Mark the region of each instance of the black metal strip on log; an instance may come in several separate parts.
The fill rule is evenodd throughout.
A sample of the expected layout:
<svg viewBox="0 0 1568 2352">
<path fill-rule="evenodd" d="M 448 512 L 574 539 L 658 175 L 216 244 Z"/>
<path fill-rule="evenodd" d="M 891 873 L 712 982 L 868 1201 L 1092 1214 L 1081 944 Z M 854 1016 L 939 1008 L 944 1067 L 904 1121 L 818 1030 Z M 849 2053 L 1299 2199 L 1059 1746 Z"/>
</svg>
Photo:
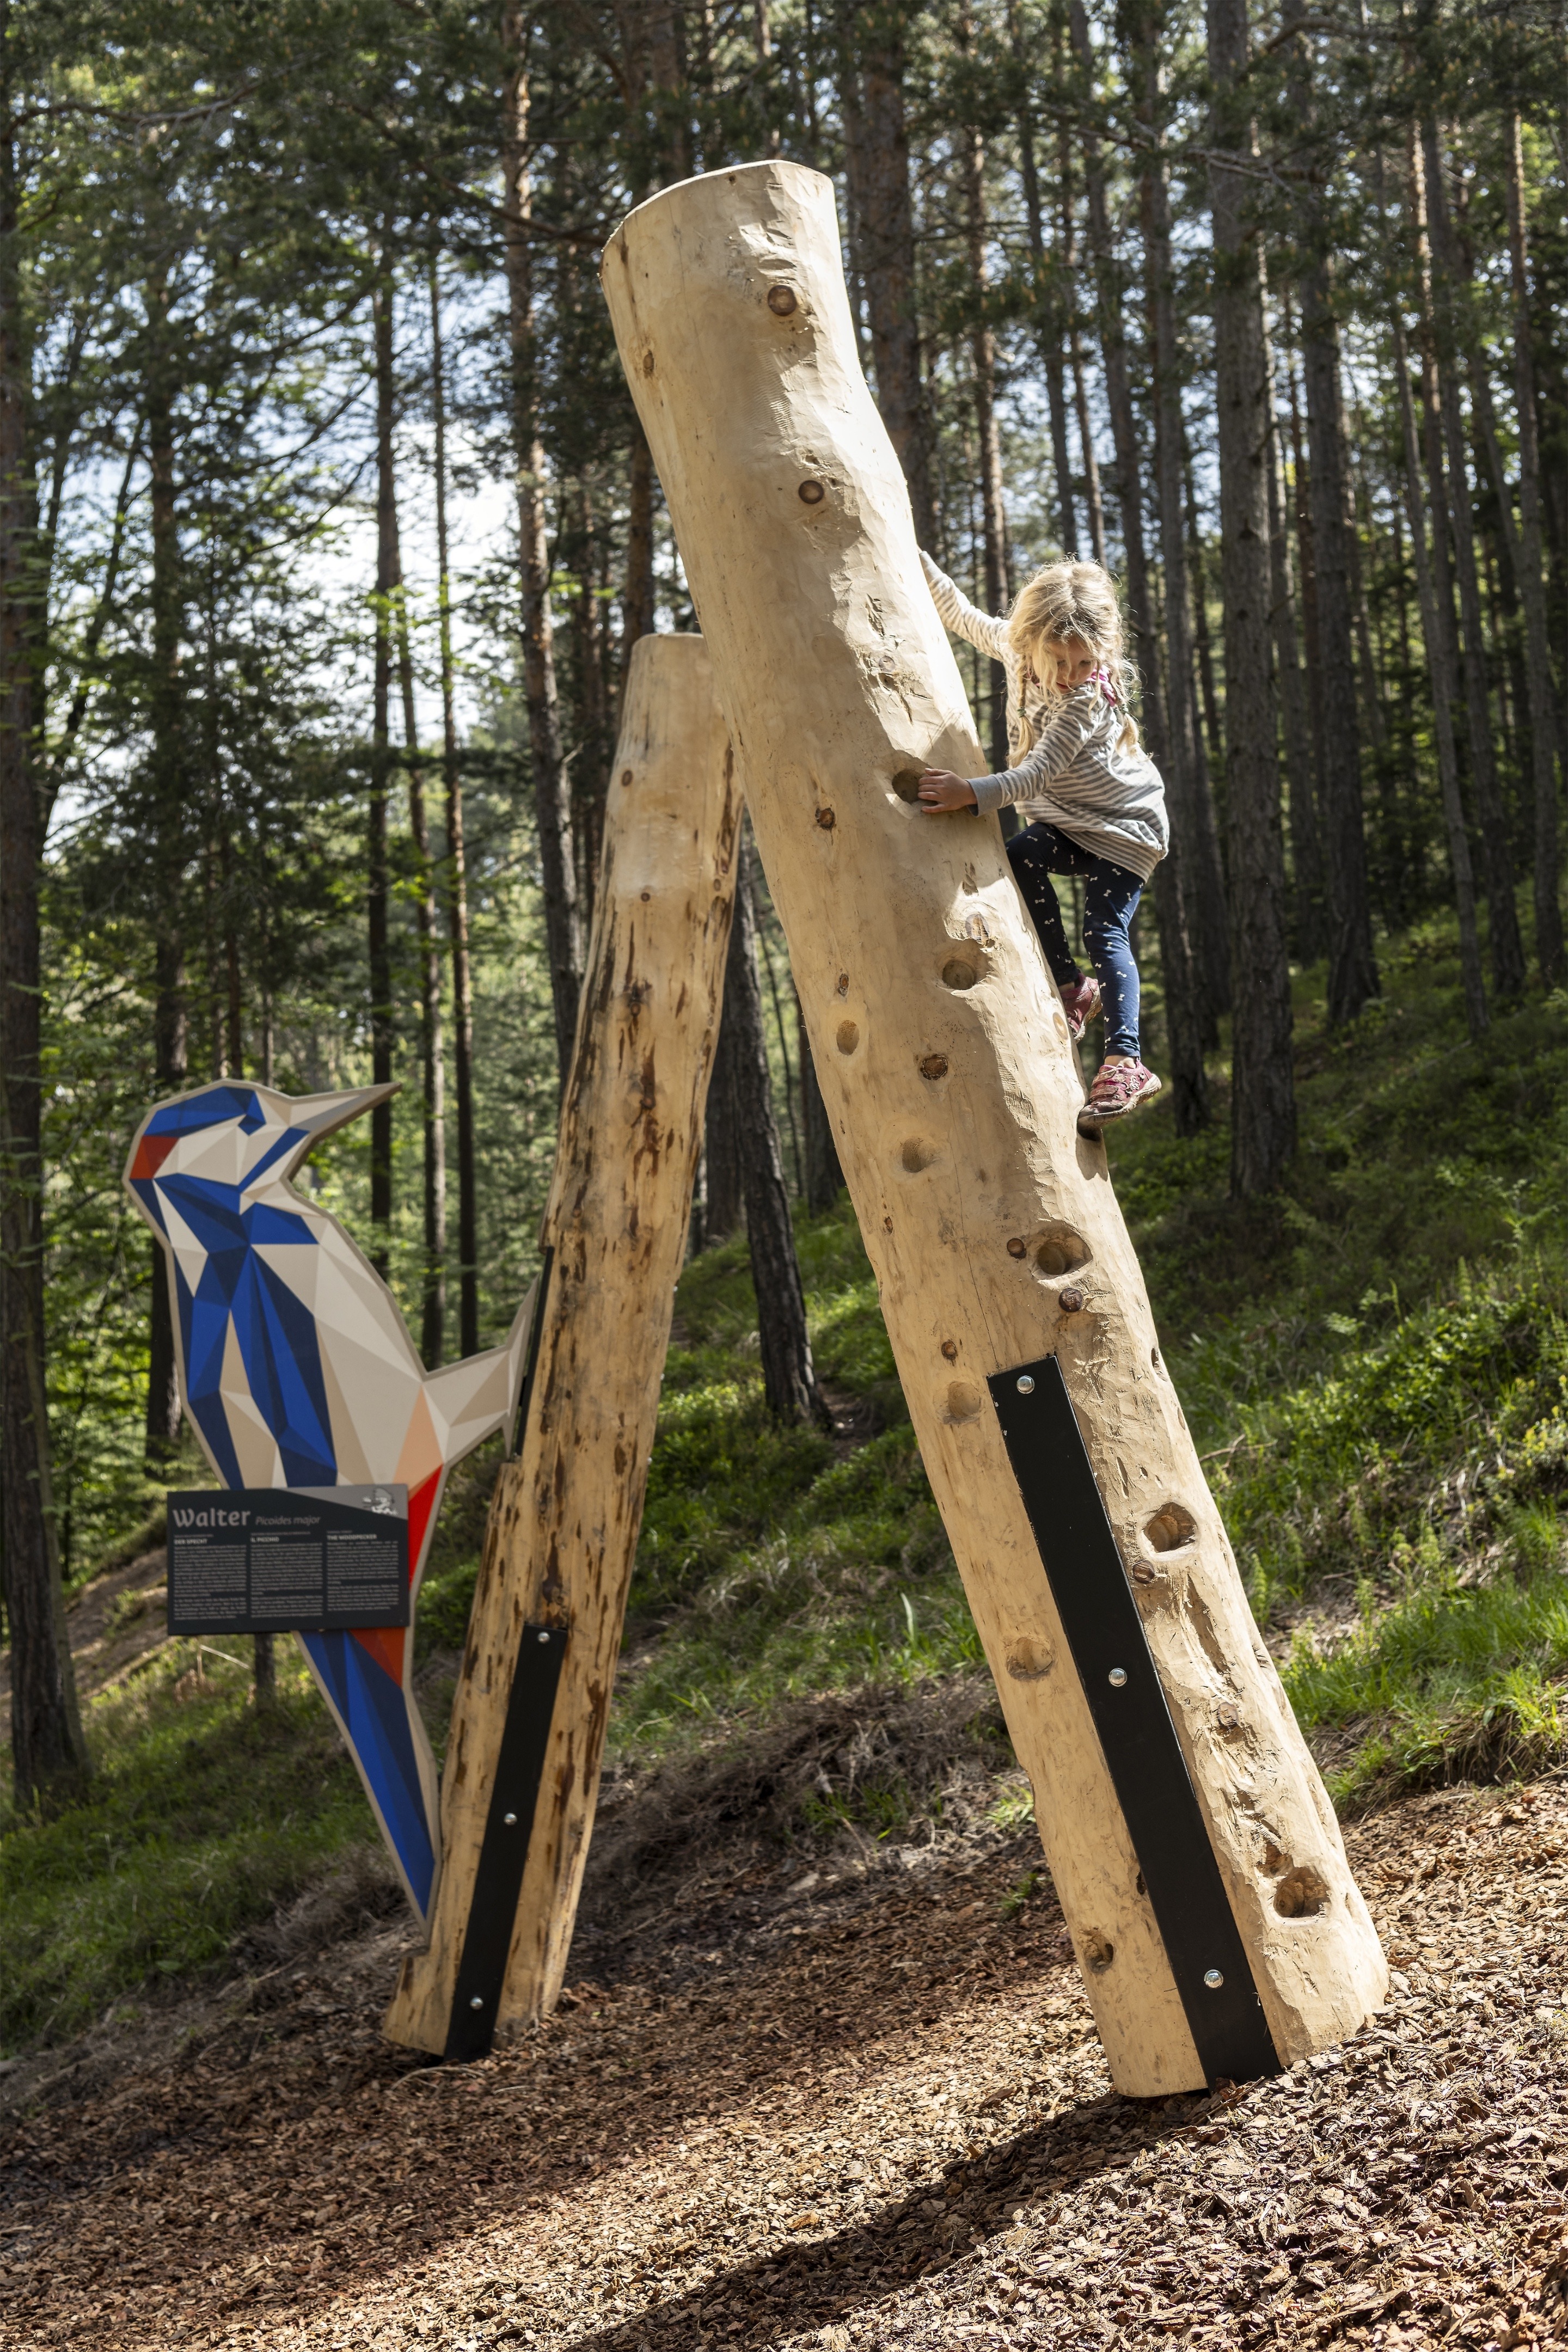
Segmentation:
<svg viewBox="0 0 1568 2352">
<path fill-rule="evenodd" d="M 531 1623 L 523 1627 L 508 1700 L 507 1713 L 472 1891 L 444 2053 L 447 2060 L 468 2061 L 488 2054 L 493 2041 L 566 1643 L 566 1629 Z M 511 1451 L 520 1454 L 526 1433 L 555 1253 L 549 1244 L 543 1248 Z"/>
<path fill-rule="evenodd" d="M 565 1628 L 529 1623 L 522 1630 L 466 1927 L 444 2054 L 447 2060 L 468 2061 L 487 2055 L 492 2046 L 567 1638 Z"/>
<path fill-rule="evenodd" d="M 988 1387 L 1075 1666 L 1081 1681 L 1206 2080 L 1247 2081 L 1282 2071 L 1182 1748 L 1058 1360 L 1050 1356 L 991 1375 Z"/>
</svg>

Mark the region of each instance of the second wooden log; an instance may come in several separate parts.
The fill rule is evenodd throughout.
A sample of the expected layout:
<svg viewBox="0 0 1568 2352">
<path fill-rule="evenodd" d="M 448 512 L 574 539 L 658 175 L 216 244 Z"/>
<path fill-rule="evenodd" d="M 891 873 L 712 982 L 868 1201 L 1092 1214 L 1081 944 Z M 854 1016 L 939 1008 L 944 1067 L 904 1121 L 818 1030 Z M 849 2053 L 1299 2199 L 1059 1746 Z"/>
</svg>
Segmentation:
<svg viewBox="0 0 1568 2352">
<path fill-rule="evenodd" d="M 442 1863 L 427 1948 L 406 1958 L 384 2029 L 394 2041 L 457 2057 L 478 2054 L 497 2031 L 550 2011 L 560 1993 L 589 1837 L 715 1044 L 731 911 L 742 803 L 704 642 L 691 635 L 643 638 L 634 649 L 608 800 L 602 874 L 572 1069 L 563 1101 L 556 1167 L 542 1232 L 547 1271 L 519 1456 L 502 1465 L 492 1506 L 441 1781 Z M 511 1856 L 511 1907 L 493 1916 L 513 1834 L 527 1841 L 525 1856 Z M 530 1784 L 532 1813 L 509 1792 Z M 494 1965 L 479 1968 L 474 1954 L 488 1945 Z"/>
</svg>

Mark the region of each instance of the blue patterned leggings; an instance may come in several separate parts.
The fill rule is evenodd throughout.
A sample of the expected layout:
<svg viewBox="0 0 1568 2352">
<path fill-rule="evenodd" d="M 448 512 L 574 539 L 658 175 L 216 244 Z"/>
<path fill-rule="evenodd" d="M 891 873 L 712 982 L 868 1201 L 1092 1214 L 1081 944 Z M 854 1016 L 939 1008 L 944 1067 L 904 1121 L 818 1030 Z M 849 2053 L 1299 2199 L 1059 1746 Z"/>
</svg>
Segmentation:
<svg viewBox="0 0 1568 2352">
<path fill-rule="evenodd" d="M 1105 1024 L 1105 1053 L 1139 1058 L 1140 977 L 1129 940 L 1130 927 L 1144 887 L 1138 875 L 1078 845 L 1054 825 L 1036 821 L 1008 842 L 1007 854 L 1054 978 L 1062 988 L 1081 978 L 1081 970 L 1069 948 L 1051 875 L 1070 874 L 1084 878 L 1083 941 L 1100 983 Z"/>
</svg>

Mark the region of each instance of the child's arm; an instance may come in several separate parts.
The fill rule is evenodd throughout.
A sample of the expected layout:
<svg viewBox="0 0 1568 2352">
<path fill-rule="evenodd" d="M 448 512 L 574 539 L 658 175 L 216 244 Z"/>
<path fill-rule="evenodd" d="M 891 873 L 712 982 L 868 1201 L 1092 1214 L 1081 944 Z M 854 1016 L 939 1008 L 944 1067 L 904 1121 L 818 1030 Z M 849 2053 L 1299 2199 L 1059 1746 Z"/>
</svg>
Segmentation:
<svg viewBox="0 0 1568 2352">
<path fill-rule="evenodd" d="M 917 797 L 928 813 L 948 813 L 972 807 L 986 814 L 1008 804 L 1036 797 L 1051 778 L 1068 770 L 1097 730 L 1104 728 L 1109 714 L 1114 719 L 1116 710 L 1102 700 L 1098 682 L 1092 680 L 1068 693 L 1043 735 L 1016 768 L 973 780 L 961 779 L 950 772 L 928 769 L 922 775 Z"/>
<path fill-rule="evenodd" d="M 1068 772 L 1096 733 L 1104 730 L 1108 719 L 1119 725 L 1120 713 L 1103 699 L 1098 683 L 1092 680 L 1067 694 L 1041 737 L 1015 768 L 972 781 L 975 805 L 984 813 L 1036 797 L 1051 780 Z"/>
<path fill-rule="evenodd" d="M 996 661 L 1005 661 L 1006 654 L 1005 622 L 987 616 L 966 599 L 927 553 L 921 550 L 921 562 L 936 609 L 950 633 L 961 636 Z"/>
</svg>

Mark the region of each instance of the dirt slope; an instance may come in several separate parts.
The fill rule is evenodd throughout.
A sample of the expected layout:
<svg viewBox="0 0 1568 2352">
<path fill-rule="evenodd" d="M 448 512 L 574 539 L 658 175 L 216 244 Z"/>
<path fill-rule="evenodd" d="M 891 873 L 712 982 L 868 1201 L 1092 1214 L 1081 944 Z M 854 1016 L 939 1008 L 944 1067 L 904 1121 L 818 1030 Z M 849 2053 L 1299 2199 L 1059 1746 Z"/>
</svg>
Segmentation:
<svg viewBox="0 0 1568 2352">
<path fill-rule="evenodd" d="M 1111 2095 L 1047 1886 L 1005 1912 L 1034 1859 L 1025 1837 L 966 1867 L 946 1860 L 788 1885 L 759 1869 L 712 1909 L 692 1902 L 533 2038 L 468 2071 L 414 2066 L 376 2034 L 400 1935 L 376 1928 L 300 1969 L 290 1963 L 145 2028 L 140 2047 L 107 2038 L 38 2063 L 0 2170 L 0 2343 L 8 2347 L 574 2347 L 574 2352 L 686 2352 L 692 2347 L 1366 2344 L 1507 2346 L 1564 2336 L 1568 2255 L 1564 2000 L 1568 1791 L 1552 1783 L 1505 1797 L 1468 1791 L 1406 1801 L 1353 1832 L 1353 1859 L 1402 1969 L 1394 2005 L 1342 2054 L 1230 2097 L 1140 2105 Z"/>
</svg>

